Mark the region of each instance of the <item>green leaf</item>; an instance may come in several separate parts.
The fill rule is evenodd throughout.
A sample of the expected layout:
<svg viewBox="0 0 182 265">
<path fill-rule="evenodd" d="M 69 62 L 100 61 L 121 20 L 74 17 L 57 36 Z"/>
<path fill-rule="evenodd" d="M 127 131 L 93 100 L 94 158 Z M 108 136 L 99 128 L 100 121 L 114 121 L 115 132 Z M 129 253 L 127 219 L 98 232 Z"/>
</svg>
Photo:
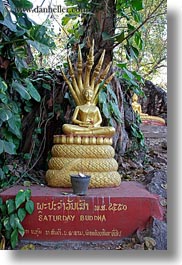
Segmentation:
<svg viewBox="0 0 182 265">
<path fill-rule="evenodd" d="M 141 75 L 135 71 L 132 71 L 132 73 L 138 81 L 139 81 L 143 83 L 143 79 Z"/>
<path fill-rule="evenodd" d="M 124 72 L 122 76 L 123 76 L 124 79 L 129 80 L 133 79 L 134 77 L 132 73 L 126 69 L 123 69 Z"/>
<path fill-rule="evenodd" d="M 105 91 L 104 90 L 103 88 L 101 91 L 100 89 L 99 96 L 99 103 L 102 103 L 103 104 L 107 102 L 107 95 Z"/>
<path fill-rule="evenodd" d="M 3 122 L 9 120 L 12 116 L 12 112 L 9 110 L 5 108 L 0 108 L 0 118 Z"/>
<path fill-rule="evenodd" d="M 11 234 L 10 239 L 12 248 L 14 249 L 16 246 L 18 242 L 18 230 L 16 227 Z"/>
<path fill-rule="evenodd" d="M 28 200 L 25 205 L 25 207 L 26 211 L 30 214 L 32 214 L 34 210 L 34 202 L 30 200 Z"/>
<path fill-rule="evenodd" d="M 28 91 L 32 98 L 36 100 L 38 102 L 40 102 L 41 98 L 39 92 L 37 90 L 28 78 L 26 78 L 25 81 L 27 88 Z"/>
<path fill-rule="evenodd" d="M 144 8 L 143 4 L 143 0 L 131 0 L 132 7 L 138 11 L 143 9 Z"/>
<path fill-rule="evenodd" d="M 11 3 L 12 1 L 14 5 L 18 8 L 29 9 L 33 8 L 33 4 L 29 1 L 27 0 L 20 0 L 22 1 L 18 0 L 11 0 Z"/>
<path fill-rule="evenodd" d="M 10 222 L 10 218 L 8 217 L 6 217 L 3 222 L 3 224 L 5 228 L 7 231 L 11 231 L 12 227 L 11 229 Z"/>
<path fill-rule="evenodd" d="M 25 59 L 18 56 L 15 56 L 15 63 L 17 68 L 20 73 L 22 73 L 22 71 L 28 67 L 26 62 Z"/>
<path fill-rule="evenodd" d="M 20 224 L 20 220 L 17 218 L 15 218 L 16 226 L 18 229 L 19 234 L 22 236 L 24 235 L 25 231 L 21 223 Z"/>
<path fill-rule="evenodd" d="M 107 89 L 112 98 L 112 101 L 113 99 L 116 104 L 118 103 L 117 100 L 116 94 L 114 92 L 110 84 L 108 84 L 107 87 Z"/>
<path fill-rule="evenodd" d="M 62 19 L 62 24 L 63 26 L 67 25 L 68 21 L 69 22 L 71 18 L 69 15 L 65 15 Z"/>
<path fill-rule="evenodd" d="M 12 86 L 20 95 L 23 99 L 27 100 L 31 99 L 31 97 L 29 93 L 28 93 L 26 89 L 22 84 L 15 81 L 13 81 Z"/>
<path fill-rule="evenodd" d="M 41 134 L 42 133 L 42 129 L 40 128 L 36 128 L 35 131 L 36 134 Z"/>
<path fill-rule="evenodd" d="M 15 219 L 17 217 L 16 214 L 11 214 L 10 217 L 10 225 L 14 230 L 16 228 L 16 224 Z"/>
<path fill-rule="evenodd" d="M 15 203 L 16 209 L 18 209 L 20 205 L 24 203 L 25 201 L 25 192 L 23 190 L 19 190 L 15 198 Z"/>
<path fill-rule="evenodd" d="M 5 175 L 3 170 L 0 168 L 0 181 L 4 180 L 5 179 Z M 1 197 L 0 199 L 1 201 Z M 1 204 L 0 203 L 0 205 L 1 205 Z"/>
<path fill-rule="evenodd" d="M 118 63 L 117 66 L 121 69 L 126 68 L 127 64 L 128 63 Z"/>
<path fill-rule="evenodd" d="M 15 204 L 14 200 L 10 199 L 6 201 L 7 211 L 8 209 L 8 214 L 10 214 L 14 212 L 15 210 Z"/>
<path fill-rule="evenodd" d="M 119 111 L 118 104 L 114 103 L 115 102 L 110 101 L 111 110 L 114 115 L 115 119 L 120 123 L 122 123 L 120 109 Z"/>
<path fill-rule="evenodd" d="M 15 154 L 16 154 L 16 147 L 14 143 L 5 141 L 6 140 L 1 140 L 0 138 L 0 154 L 4 152 L 5 152 L 12 155 Z"/>
<path fill-rule="evenodd" d="M 7 88 L 7 84 L 4 82 L 6 81 L 2 81 L 4 80 L 0 77 L 0 92 L 3 93 L 1 92 L 6 92 L 8 87 Z"/>
<path fill-rule="evenodd" d="M 128 33 L 129 33 L 135 30 L 136 28 L 132 25 L 128 23 L 127 25 L 128 27 Z"/>
<path fill-rule="evenodd" d="M 103 41 L 110 40 L 111 38 L 111 36 L 106 32 L 102 32 L 102 37 Z"/>
<path fill-rule="evenodd" d="M 134 20 L 138 23 L 142 23 L 142 15 L 134 9 L 133 10 L 132 14 L 134 18 Z"/>
<path fill-rule="evenodd" d="M 4 18 L 4 20 L 0 20 L 0 24 L 4 25 L 5 26 L 9 29 L 14 32 L 17 32 L 16 24 L 12 21 L 9 11 Z"/>
<path fill-rule="evenodd" d="M 26 101 L 25 104 L 24 110 L 27 112 L 31 112 L 32 110 L 33 105 L 32 104 L 30 101 Z"/>
<path fill-rule="evenodd" d="M 4 152 L 8 153 L 8 154 L 12 155 L 16 154 L 16 148 L 15 144 L 11 142 L 3 141 L 4 143 Z"/>
<path fill-rule="evenodd" d="M 139 53 L 138 49 L 131 45 L 130 48 L 130 57 L 134 59 L 137 59 L 139 55 Z"/>
<path fill-rule="evenodd" d="M 0 92 L 0 99 L 2 103 L 7 104 L 8 104 L 8 102 L 9 100 L 7 95 L 3 93 Z"/>
<path fill-rule="evenodd" d="M 36 25 L 32 27 L 31 28 L 28 33 L 29 33 L 29 36 L 30 40 L 27 40 L 27 43 L 31 45 L 41 53 L 44 54 L 48 54 L 50 50 L 56 47 L 55 43 L 54 42 L 47 34 L 47 29 L 45 26 L 41 25 Z"/>
<path fill-rule="evenodd" d="M 48 45 L 41 43 L 37 41 L 27 40 L 27 43 L 35 48 L 36 50 L 45 55 L 49 53 L 50 49 Z"/>
<path fill-rule="evenodd" d="M 133 80 L 130 80 L 130 84 L 136 87 L 137 88 L 139 88 L 139 84 Z"/>
<path fill-rule="evenodd" d="M 28 188 L 25 192 L 25 199 L 28 201 L 30 199 L 31 195 L 31 190 L 29 189 Z"/>
<path fill-rule="evenodd" d="M 123 43 L 122 42 L 125 36 L 124 35 L 124 31 L 122 32 L 117 36 L 116 35 L 116 39 L 119 43 Z"/>
<path fill-rule="evenodd" d="M 134 38 L 135 42 L 140 50 L 144 49 L 143 48 L 143 39 L 141 37 L 141 33 L 140 32 L 136 32 L 134 36 Z"/>
<path fill-rule="evenodd" d="M 44 88 L 50 91 L 51 91 L 51 85 L 49 84 L 43 83 L 42 86 Z"/>
<path fill-rule="evenodd" d="M 102 110 L 104 115 L 107 119 L 110 117 L 110 113 L 108 107 L 108 105 L 107 104 L 103 104 Z"/>
<path fill-rule="evenodd" d="M 4 141 L 0 139 L 0 153 L 1 155 L 4 151 Z"/>
<path fill-rule="evenodd" d="M 8 174 L 9 172 L 9 167 L 6 165 L 5 164 L 2 168 L 5 174 Z"/>
<path fill-rule="evenodd" d="M 18 211 L 17 215 L 18 213 L 18 217 L 20 220 L 22 222 L 26 216 L 26 212 L 24 208 L 19 208 Z"/>
<path fill-rule="evenodd" d="M 8 120 L 8 124 L 10 128 L 9 127 L 9 131 L 10 131 L 20 139 L 21 139 L 21 120 L 19 116 L 20 115 L 14 115 Z"/>
<path fill-rule="evenodd" d="M 23 156 L 24 159 L 27 160 L 31 159 L 32 155 L 29 153 L 25 153 Z"/>
<path fill-rule="evenodd" d="M 20 27 L 24 29 L 30 29 L 32 26 L 32 21 L 30 20 L 29 19 L 26 13 L 19 13 L 18 17 L 17 18 L 17 22 Z"/>
<path fill-rule="evenodd" d="M 1 0 L 0 3 L 0 12 L 2 15 L 2 21 L 5 16 L 7 12 L 7 10 L 6 10 L 3 2 Z M 0 16 L 0 18 L 1 18 L 1 17 Z"/>
<path fill-rule="evenodd" d="M 4 217 L 7 213 L 7 208 L 5 204 L 1 204 L 3 205 L 0 205 L 0 209 L 2 213 L 2 214 Z"/>
</svg>

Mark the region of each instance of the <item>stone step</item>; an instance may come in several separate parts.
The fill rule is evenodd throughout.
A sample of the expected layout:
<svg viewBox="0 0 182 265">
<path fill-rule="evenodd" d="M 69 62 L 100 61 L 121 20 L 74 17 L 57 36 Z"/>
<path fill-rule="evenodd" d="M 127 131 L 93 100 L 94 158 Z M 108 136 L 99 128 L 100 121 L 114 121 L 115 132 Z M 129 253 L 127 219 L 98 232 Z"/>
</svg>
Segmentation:
<svg viewBox="0 0 182 265">
<path fill-rule="evenodd" d="M 144 125 L 143 124 L 140 126 L 141 130 L 146 138 L 166 138 L 167 136 L 167 126 L 160 126 Z"/>
</svg>

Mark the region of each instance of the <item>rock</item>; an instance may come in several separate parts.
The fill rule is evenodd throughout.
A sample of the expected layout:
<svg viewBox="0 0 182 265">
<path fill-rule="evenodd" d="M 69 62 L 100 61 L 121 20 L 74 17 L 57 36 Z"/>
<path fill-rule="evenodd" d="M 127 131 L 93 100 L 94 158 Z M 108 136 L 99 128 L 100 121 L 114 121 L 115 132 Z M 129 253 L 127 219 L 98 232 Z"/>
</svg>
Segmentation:
<svg viewBox="0 0 182 265">
<path fill-rule="evenodd" d="M 167 141 L 165 139 L 161 144 L 162 149 L 167 150 Z"/>
<path fill-rule="evenodd" d="M 133 248 L 136 250 L 145 250 L 144 245 L 144 243 L 140 244 L 135 244 Z"/>
<path fill-rule="evenodd" d="M 146 167 L 143 171 L 144 174 L 148 174 L 150 172 L 154 170 L 154 167 L 153 167 L 150 165 Z"/>
<path fill-rule="evenodd" d="M 156 242 L 154 238 L 150 237 L 144 237 L 144 242 L 147 249 L 150 250 L 154 249 L 155 245 L 156 247 Z"/>
<path fill-rule="evenodd" d="M 155 240 L 156 244 L 155 249 L 160 250 L 167 250 L 167 224 L 163 221 L 157 220 L 159 219 L 154 218 L 153 220 L 152 229 L 152 238 Z"/>
<path fill-rule="evenodd" d="M 164 186 L 167 182 L 167 173 L 163 171 L 155 171 L 155 170 L 151 172 L 146 176 L 146 180 L 152 180 L 148 182 L 150 183 L 148 184 L 147 185 L 147 189 L 152 193 L 157 194 L 164 198 L 167 198 L 167 190 L 163 188 L 163 184 Z"/>
</svg>

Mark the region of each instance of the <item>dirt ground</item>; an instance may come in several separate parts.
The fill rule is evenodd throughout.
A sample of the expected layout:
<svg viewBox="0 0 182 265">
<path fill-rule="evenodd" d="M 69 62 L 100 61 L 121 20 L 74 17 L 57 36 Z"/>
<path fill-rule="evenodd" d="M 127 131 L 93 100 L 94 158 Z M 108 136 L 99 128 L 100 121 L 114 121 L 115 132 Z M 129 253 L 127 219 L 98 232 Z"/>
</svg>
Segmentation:
<svg viewBox="0 0 182 265">
<path fill-rule="evenodd" d="M 167 249 L 167 223 L 166 219 L 167 207 L 167 140 L 167 126 L 143 126 L 142 130 L 145 136 L 145 141 L 147 149 L 147 154 L 145 158 L 145 163 L 141 163 L 140 157 L 136 160 L 132 160 L 128 158 L 122 158 L 122 167 L 120 171 L 125 181 L 135 180 L 143 184 L 150 192 L 158 194 L 160 197 L 160 202 L 165 211 L 164 217 L 164 221 L 158 223 L 158 220 L 154 220 L 144 231 L 138 231 L 130 237 L 115 241 L 96 241 L 92 242 L 72 241 L 64 241 L 57 243 L 39 243 L 23 241 L 19 242 L 19 244 L 15 249 L 20 250 L 83 250 L 156 250 L 154 249 L 163 250 Z M 157 230 L 160 230 L 160 234 L 155 235 Z"/>
</svg>

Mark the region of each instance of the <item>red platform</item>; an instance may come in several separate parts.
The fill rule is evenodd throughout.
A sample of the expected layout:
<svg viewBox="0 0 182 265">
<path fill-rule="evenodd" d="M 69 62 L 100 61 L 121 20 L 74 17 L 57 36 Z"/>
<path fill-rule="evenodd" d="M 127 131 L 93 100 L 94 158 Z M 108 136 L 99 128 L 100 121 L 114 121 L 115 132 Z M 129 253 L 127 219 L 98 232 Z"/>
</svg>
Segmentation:
<svg viewBox="0 0 182 265">
<path fill-rule="evenodd" d="M 137 230 L 145 228 L 151 217 L 155 217 L 158 219 L 162 220 L 163 216 L 163 210 L 159 203 L 158 197 L 150 193 L 141 185 L 135 182 L 122 182 L 121 186 L 114 188 L 107 188 L 89 189 L 87 196 L 81 196 L 73 195 L 71 189 L 43 187 L 35 185 L 30 187 L 32 191 L 32 195 L 31 199 L 35 202 L 35 209 L 32 215 L 28 215 L 23 222 L 25 233 L 23 239 L 29 240 L 42 241 L 80 240 L 90 241 L 91 240 L 109 240 L 120 239 L 129 236 Z M 1 193 L 0 196 L 4 200 L 11 197 L 14 197 L 20 189 L 26 189 L 26 187 L 16 186 Z"/>
</svg>

